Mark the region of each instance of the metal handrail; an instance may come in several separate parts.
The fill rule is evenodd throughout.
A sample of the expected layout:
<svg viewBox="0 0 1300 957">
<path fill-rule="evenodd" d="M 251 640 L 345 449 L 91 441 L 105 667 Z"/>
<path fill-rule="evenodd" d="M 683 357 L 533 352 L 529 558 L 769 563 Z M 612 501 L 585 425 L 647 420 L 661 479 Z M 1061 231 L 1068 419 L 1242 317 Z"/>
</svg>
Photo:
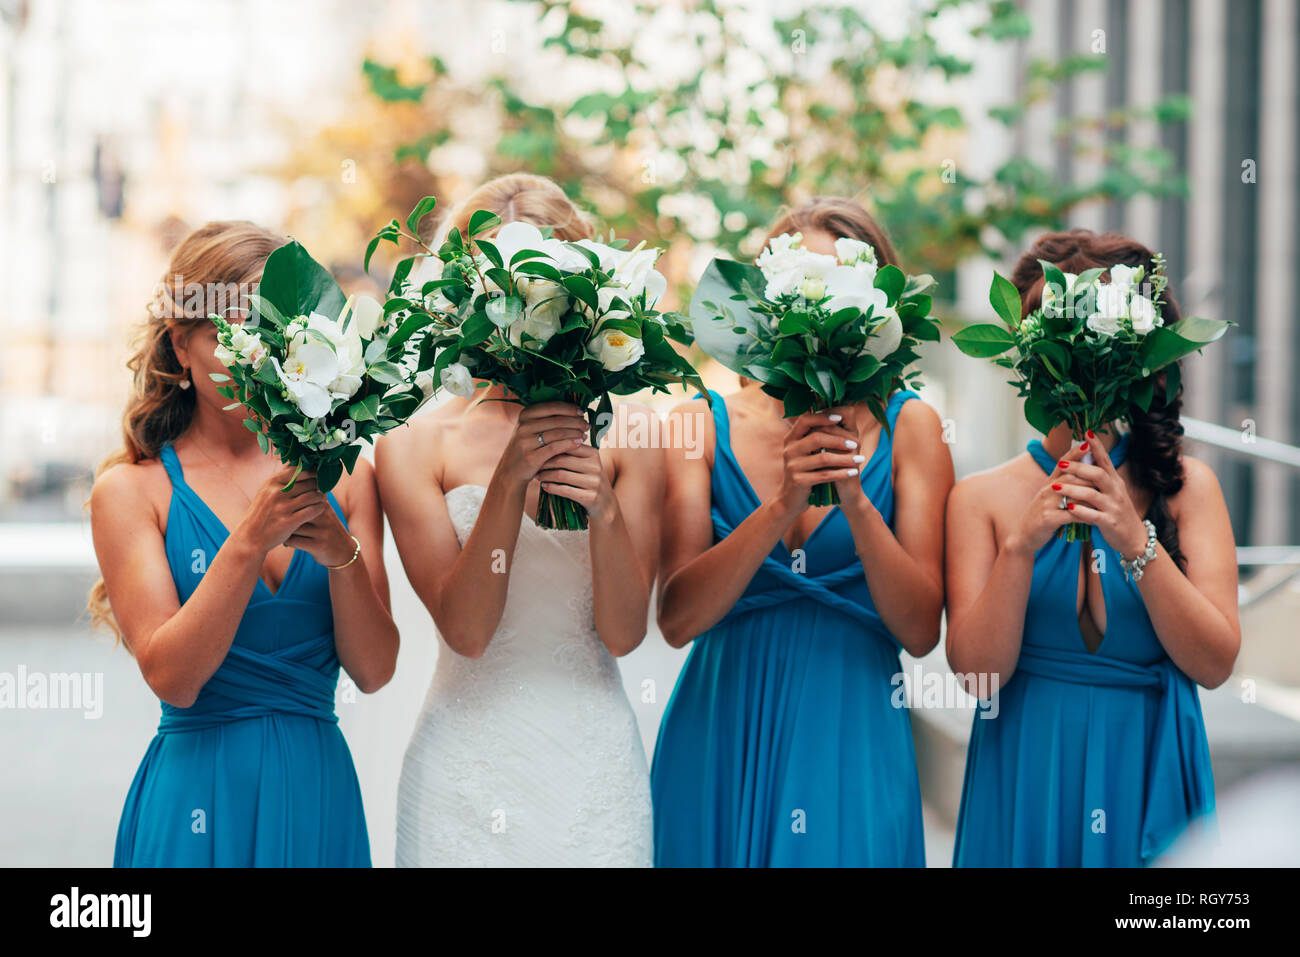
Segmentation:
<svg viewBox="0 0 1300 957">
<path fill-rule="evenodd" d="M 1293 468 L 1300 469 L 1300 448 L 1274 440 L 1251 435 L 1247 438 L 1242 431 L 1184 416 L 1181 420 L 1186 438 L 1242 455 L 1256 458 Z"/>
</svg>

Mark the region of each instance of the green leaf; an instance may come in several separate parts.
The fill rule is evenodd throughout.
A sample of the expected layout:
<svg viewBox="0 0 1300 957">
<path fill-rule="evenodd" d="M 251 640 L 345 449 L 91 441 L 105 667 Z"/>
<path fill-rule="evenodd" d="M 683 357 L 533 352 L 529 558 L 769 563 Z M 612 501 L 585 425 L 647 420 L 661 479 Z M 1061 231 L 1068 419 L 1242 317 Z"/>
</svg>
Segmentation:
<svg viewBox="0 0 1300 957">
<path fill-rule="evenodd" d="M 340 315 L 346 298 L 334 278 L 296 241 L 292 240 L 271 253 L 266 261 L 259 287 L 259 295 L 283 316 L 294 317 L 315 311 L 334 319 Z"/>
<path fill-rule="evenodd" d="M 405 372 L 402 368 L 394 363 L 386 361 L 381 361 L 371 364 L 367 369 L 367 375 L 378 382 L 390 385 L 400 384 L 406 381 Z"/>
<path fill-rule="evenodd" d="M 355 422 L 371 421 L 375 419 L 378 413 L 380 402 L 380 396 L 375 394 L 353 403 L 348 408 L 348 416 Z"/>
<path fill-rule="evenodd" d="M 413 234 L 418 235 L 419 224 L 424 217 L 436 207 L 436 198 L 432 196 L 424 196 L 416 205 L 408 216 L 406 222 L 408 230 Z"/>
<path fill-rule="evenodd" d="M 501 224 L 500 216 L 490 211 L 481 209 L 476 211 L 471 215 L 467 229 L 467 238 L 473 239 L 483 233 L 492 229 Z M 496 264 L 501 266 L 499 259 Z"/>
<path fill-rule="evenodd" d="M 1000 317 L 1007 328 L 1013 330 L 1017 328 L 1022 318 L 1022 302 L 1018 291 L 1014 284 L 995 271 L 989 293 L 989 300 L 996 314 Z"/>
<path fill-rule="evenodd" d="M 903 272 L 895 266 L 887 265 L 877 271 L 874 281 L 874 286 L 885 292 L 888 297 L 891 306 L 897 303 L 901 296 L 907 283 L 907 278 Z"/>
<path fill-rule="evenodd" d="M 966 326 L 953 335 L 953 343 L 965 354 L 978 358 L 986 358 L 999 355 L 1011 349 L 1015 344 L 1014 337 L 1004 327 L 989 323 L 981 323 Z"/>
</svg>

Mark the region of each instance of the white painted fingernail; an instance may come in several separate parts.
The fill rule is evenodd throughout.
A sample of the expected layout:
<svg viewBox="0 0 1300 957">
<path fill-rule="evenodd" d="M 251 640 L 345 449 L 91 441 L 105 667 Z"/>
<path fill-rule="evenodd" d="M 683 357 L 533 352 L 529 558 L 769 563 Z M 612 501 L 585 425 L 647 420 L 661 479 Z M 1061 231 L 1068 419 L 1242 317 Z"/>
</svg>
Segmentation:
<svg viewBox="0 0 1300 957">
<path fill-rule="evenodd" d="M 851 440 L 845 440 L 845 447 L 849 449 L 853 449 L 857 447 L 858 443 L 856 441 L 849 439 Z"/>
<path fill-rule="evenodd" d="M 856 476 L 860 470 L 856 469 L 847 469 L 846 472 L 847 476 Z"/>
<path fill-rule="evenodd" d="M 857 463 L 861 463 L 865 462 L 865 456 L 861 455 L 855 455 L 852 460 Z"/>
<path fill-rule="evenodd" d="M 831 413 L 829 416 L 830 421 L 834 423 L 840 422 L 842 419 L 842 415 L 835 413 Z"/>
</svg>

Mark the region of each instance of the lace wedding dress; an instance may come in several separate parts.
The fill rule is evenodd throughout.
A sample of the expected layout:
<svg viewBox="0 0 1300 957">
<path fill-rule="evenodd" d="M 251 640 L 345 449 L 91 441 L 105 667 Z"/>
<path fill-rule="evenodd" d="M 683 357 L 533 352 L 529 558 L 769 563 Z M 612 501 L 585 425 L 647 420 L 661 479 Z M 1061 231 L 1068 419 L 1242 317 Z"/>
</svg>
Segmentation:
<svg viewBox="0 0 1300 957">
<path fill-rule="evenodd" d="M 519 533 L 502 621 L 482 657 L 466 658 L 441 643 L 434 676 L 405 756 L 398 792 L 396 856 L 397 866 L 650 866 L 652 859 L 651 803 L 647 764 L 632 708 L 624 692 L 616 662 L 598 638 L 593 621 L 590 552 L 586 531 L 542 530 L 525 517 Z M 469 484 L 452 489 L 445 498 L 460 541 L 464 544 L 477 517 L 486 490 Z"/>
</svg>

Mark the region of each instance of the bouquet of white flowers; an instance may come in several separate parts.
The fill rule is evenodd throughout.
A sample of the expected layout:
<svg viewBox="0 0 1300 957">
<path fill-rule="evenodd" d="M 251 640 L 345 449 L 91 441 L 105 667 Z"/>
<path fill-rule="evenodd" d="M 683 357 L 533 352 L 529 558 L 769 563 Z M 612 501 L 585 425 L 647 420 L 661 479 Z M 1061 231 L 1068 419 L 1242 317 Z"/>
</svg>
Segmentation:
<svg viewBox="0 0 1300 957">
<path fill-rule="evenodd" d="M 528 405 L 560 399 L 587 410 L 593 446 L 612 417 L 611 395 L 635 393 L 644 389 L 666 392 L 668 384 L 687 382 L 704 389 L 695 370 L 669 341 L 686 337 L 679 324 L 654 309 L 668 282 L 654 267 L 660 251 L 642 246 L 627 251 L 622 240 L 561 242 L 524 221 L 501 225 L 499 216 L 479 209 L 470 218 L 466 237 L 454 228 L 437 251 L 427 246 L 417 236 L 419 221 L 434 207 L 433 197 L 427 197 L 408 215 L 405 232 L 394 219 L 372 239 L 365 263 L 380 241 L 411 240 L 425 251 L 399 262 L 383 311 L 399 325 L 395 337 L 417 341 L 417 368 L 430 368 L 441 387 L 462 398 L 474 394 L 475 379 L 504 386 L 509 400 Z M 586 529 L 588 516 L 579 503 L 542 491 L 537 522 L 542 528 Z M 433 257 L 441 266 L 441 276 L 416 286 L 407 279 L 416 260 Z M 497 235 L 489 241 L 483 235 L 500 225 Z"/>
<path fill-rule="evenodd" d="M 250 296 L 250 313 L 246 321 L 235 325 L 218 315 L 209 317 L 218 327 L 217 358 L 229 369 L 229 375 L 212 374 L 221 394 L 233 400 L 228 409 L 243 406 L 249 413 L 243 424 L 255 433 L 264 452 L 274 450 L 284 463 L 297 467 L 290 488 L 303 468 L 315 473 L 318 488 L 326 492 L 336 484 L 345 468 L 352 471 L 360 452 L 360 444 L 403 423 L 431 392 L 432 381 L 417 370 L 418 354 L 392 335 L 390 318 L 373 298 L 346 297 L 333 279 L 295 240 L 275 250 L 267 259 L 257 295 Z"/>
<path fill-rule="evenodd" d="M 1119 265 L 1088 270 L 1076 276 L 1040 259 L 1045 281 L 1040 307 L 1022 319 L 1022 300 L 1013 283 L 995 272 L 989 298 L 1002 323 L 971 324 L 954 335 L 954 343 L 967 355 L 990 359 L 1015 373 L 1012 381 L 1024 399 L 1024 415 L 1032 427 L 1045 434 L 1060 422 L 1068 423 L 1076 441 L 1114 421 L 1127 421 L 1133 408 L 1149 410 L 1159 370 L 1165 370 L 1165 396 L 1176 396 L 1180 386 L 1179 360 L 1221 337 L 1231 322 L 1189 317 L 1165 326 L 1161 309 L 1167 284 L 1162 257 L 1156 255 L 1151 267 Z M 1074 522 L 1066 527 L 1065 537 L 1071 541 L 1090 540 L 1090 525 Z M 1109 283 L 1099 282 L 1108 273 Z"/>
<path fill-rule="evenodd" d="M 717 258 L 707 268 L 691 301 L 690 314 L 694 339 L 705 352 L 735 372 L 758 381 L 765 392 L 782 401 L 786 417 L 863 401 L 886 429 L 886 404 L 895 389 L 917 385 L 916 344 L 939 338 L 938 322 L 930 316 L 932 276 L 909 277 L 893 265 L 878 266 L 872 245 L 849 237 L 835 240 L 835 256 L 811 252 L 801 245 L 801 233 L 777 235 L 753 265 Z M 810 505 L 836 504 L 839 497 L 833 484 L 825 483 L 811 489 Z"/>
</svg>

